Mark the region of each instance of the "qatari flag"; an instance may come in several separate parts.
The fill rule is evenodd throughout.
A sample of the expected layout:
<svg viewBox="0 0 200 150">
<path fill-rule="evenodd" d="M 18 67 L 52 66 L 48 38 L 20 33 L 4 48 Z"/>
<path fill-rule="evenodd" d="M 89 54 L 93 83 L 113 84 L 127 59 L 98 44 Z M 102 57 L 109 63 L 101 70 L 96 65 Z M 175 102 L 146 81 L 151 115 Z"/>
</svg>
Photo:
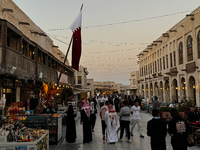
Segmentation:
<svg viewBox="0 0 200 150">
<path fill-rule="evenodd" d="M 73 33 L 73 37 L 72 52 L 72 68 L 73 68 L 78 71 L 79 69 L 79 65 L 81 54 L 81 47 L 82 43 L 81 38 L 81 32 L 82 16 L 82 10 L 81 8 L 80 12 L 77 17 L 74 21 L 70 27 L 70 29 L 71 29 Z"/>
</svg>

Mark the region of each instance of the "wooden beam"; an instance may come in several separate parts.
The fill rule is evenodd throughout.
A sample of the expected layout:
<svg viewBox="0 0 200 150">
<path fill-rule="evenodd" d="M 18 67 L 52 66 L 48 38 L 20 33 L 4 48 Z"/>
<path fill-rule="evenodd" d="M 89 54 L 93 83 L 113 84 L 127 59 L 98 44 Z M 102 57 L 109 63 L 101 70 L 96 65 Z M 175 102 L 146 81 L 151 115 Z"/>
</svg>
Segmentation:
<svg viewBox="0 0 200 150">
<path fill-rule="evenodd" d="M 47 36 L 46 33 L 42 32 L 44 33 L 40 33 L 36 31 L 31 31 L 31 33 L 36 34 L 42 36 Z"/>
<path fill-rule="evenodd" d="M 170 32 L 177 32 L 177 30 L 170 30 Z"/>
<path fill-rule="evenodd" d="M 195 15 L 193 14 L 187 14 L 186 17 L 193 16 Z"/>
<path fill-rule="evenodd" d="M 6 12 L 12 12 L 13 14 L 13 10 L 12 9 L 4 8 L 3 9 L 3 13 Z"/>
<path fill-rule="evenodd" d="M 20 25 L 26 25 L 30 26 L 31 25 L 27 22 L 19 22 Z"/>
<path fill-rule="evenodd" d="M 159 41 L 153 41 L 153 43 L 162 43 L 162 40 L 157 40 Z"/>
</svg>

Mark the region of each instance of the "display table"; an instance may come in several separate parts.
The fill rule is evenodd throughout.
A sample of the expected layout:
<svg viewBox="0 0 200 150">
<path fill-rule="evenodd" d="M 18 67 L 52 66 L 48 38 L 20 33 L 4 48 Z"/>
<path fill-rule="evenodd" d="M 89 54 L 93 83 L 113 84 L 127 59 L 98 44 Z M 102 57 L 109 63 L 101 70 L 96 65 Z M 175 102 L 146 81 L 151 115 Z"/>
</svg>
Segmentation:
<svg viewBox="0 0 200 150">
<path fill-rule="evenodd" d="M 38 115 L 28 115 L 26 120 L 25 121 L 21 121 L 26 127 L 30 128 L 45 129 L 49 130 L 49 139 L 50 145 L 57 144 L 61 140 L 62 136 L 62 114 L 40 114 Z"/>
<path fill-rule="evenodd" d="M 9 149 L 10 150 L 17 150 L 15 149 L 19 150 L 17 149 L 24 150 L 49 150 L 49 131 L 46 131 L 46 133 L 36 141 L 30 142 L 6 142 L 0 143 L 0 149 L 2 150 L 6 149 L 5 150 Z"/>
</svg>

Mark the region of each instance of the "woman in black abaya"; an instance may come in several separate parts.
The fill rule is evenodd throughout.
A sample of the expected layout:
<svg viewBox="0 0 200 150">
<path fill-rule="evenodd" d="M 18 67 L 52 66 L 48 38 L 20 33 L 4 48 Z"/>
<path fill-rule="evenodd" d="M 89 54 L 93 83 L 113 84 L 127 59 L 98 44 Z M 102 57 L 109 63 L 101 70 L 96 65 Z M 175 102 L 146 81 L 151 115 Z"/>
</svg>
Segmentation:
<svg viewBox="0 0 200 150">
<path fill-rule="evenodd" d="M 66 141 L 70 143 L 74 143 L 76 139 L 76 132 L 75 119 L 74 119 L 76 116 L 76 114 L 74 114 L 73 106 L 71 104 L 68 109 L 67 116 L 67 118 L 66 123 L 67 121 L 66 130 Z"/>
</svg>

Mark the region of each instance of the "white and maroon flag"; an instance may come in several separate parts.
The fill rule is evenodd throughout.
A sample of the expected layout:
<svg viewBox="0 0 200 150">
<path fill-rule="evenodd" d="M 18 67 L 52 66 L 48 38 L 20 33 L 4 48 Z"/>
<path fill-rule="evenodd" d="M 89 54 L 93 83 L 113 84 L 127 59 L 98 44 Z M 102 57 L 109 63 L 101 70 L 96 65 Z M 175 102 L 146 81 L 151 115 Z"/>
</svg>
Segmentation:
<svg viewBox="0 0 200 150">
<path fill-rule="evenodd" d="M 79 65 L 81 54 L 82 41 L 81 40 L 81 32 L 82 16 L 82 10 L 81 8 L 80 12 L 77 17 L 71 25 L 70 28 L 72 30 L 73 34 L 73 38 L 72 53 L 72 69 L 73 67 L 76 71 L 77 70 L 79 69 Z"/>
</svg>

